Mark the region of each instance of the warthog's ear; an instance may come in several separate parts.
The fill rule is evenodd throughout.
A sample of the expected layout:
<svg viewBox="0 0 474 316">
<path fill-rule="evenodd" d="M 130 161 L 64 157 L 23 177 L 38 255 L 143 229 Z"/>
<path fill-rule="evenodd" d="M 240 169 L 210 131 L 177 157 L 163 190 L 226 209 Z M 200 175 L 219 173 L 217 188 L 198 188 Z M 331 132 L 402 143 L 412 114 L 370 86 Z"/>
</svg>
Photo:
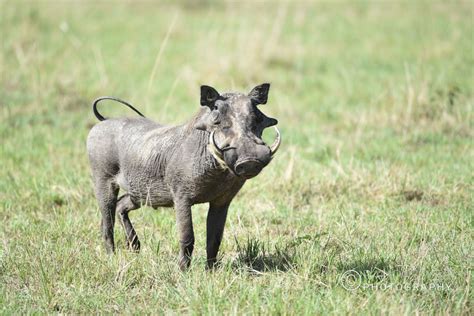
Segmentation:
<svg viewBox="0 0 474 316">
<path fill-rule="evenodd" d="M 211 109 L 215 108 L 214 107 L 214 103 L 218 100 L 220 96 L 218 92 L 212 87 L 206 85 L 202 85 L 201 88 L 201 93 L 200 104 L 203 106 L 207 106 Z"/>
<path fill-rule="evenodd" d="M 251 91 L 248 95 L 252 100 L 254 102 L 257 104 L 266 104 L 268 96 L 270 85 L 269 83 L 264 83 L 252 89 Z"/>
<path fill-rule="evenodd" d="M 263 123 L 263 126 L 268 127 L 270 127 L 278 124 L 278 121 L 276 119 L 268 117 L 265 116 Z"/>
</svg>

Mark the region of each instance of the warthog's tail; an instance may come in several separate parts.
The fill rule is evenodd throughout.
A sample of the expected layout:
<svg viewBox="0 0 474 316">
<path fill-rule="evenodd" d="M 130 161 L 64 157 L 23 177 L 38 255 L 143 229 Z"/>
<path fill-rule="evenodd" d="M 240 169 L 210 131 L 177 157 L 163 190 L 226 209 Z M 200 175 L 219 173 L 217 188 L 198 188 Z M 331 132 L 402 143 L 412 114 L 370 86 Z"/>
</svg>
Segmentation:
<svg viewBox="0 0 474 316">
<path fill-rule="evenodd" d="M 135 108 L 130 104 L 127 102 L 117 98 L 107 96 L 103 96 L 96 99 L 93 103 L 93 111 L 95 115 L 99 121 L 103 121 L 107 119 L 101 115 L 98 111 L 97 109 L 97 105 L 100 101 L 105 100 L 112 100 L 123 104 L 129 107 L 130 108 L 139 115 L 143 117 L 146 117 Z"/>
</svg>

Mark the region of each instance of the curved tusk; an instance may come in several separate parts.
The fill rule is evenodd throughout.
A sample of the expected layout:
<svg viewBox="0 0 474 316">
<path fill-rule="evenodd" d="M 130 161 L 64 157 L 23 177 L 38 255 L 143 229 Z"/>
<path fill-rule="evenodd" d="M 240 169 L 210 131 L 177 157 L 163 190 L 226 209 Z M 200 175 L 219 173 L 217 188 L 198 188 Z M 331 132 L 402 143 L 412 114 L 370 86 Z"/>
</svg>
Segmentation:
<svg viewBox="0 0 474 316">
<path fill-rule="evenodd" d="M 281 143 L 281 136 L 280 132 L 276 126 L 274 126 L 274 128 L 277 134 L 276 138 L 272 145 L 270 147 L 272 157 L 278 150 Z"/>
<path fill-rule="evenodd" d="M 223 154 L 222 152 L 217 145 L 215 141 L 214 136 L 215 130 L 214 130 L 210 133 L 209 140 L 209 144 L 211 152 L 221 160 L 223 160 Z"/>
</svg>

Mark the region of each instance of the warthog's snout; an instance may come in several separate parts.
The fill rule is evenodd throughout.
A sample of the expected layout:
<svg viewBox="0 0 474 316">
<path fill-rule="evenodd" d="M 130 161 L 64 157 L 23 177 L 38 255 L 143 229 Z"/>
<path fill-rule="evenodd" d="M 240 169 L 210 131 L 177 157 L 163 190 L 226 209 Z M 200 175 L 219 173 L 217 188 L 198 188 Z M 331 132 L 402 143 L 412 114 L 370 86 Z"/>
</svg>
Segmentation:
<svg viewBox="0 0 474 316">
<path fill-rule="evenodd" d="M 263 168 L 264 167 L 263 163 L 257 160 L 245 160 L 247 161 L 238 162 L 235 167 L 235 171 L 238 176 L 241 176 L 247 179 L 249 179 L 258 175 Z"/>
<path fill-rule="evenodd" d="M 270 148 L 264 145 L 257 145 L 253 148 L 251 157 L 244 157 L 236 161 L 234 169 L 236 175 L 249 179 L 258 175 L 265 166 L 270 162 L 272 157 Z"/>
<path fill-rule="evenodd" d="M 277 134 L 275 140 L 272 145 L 267 146 L 262 139 L 258 137 L 236 138 L 232 144 L 221 148 L 219 146 L 214 138 L 214 131 L 210 133 L 209 143 L 211 152 L 216 156 L 213 156 L 224 164 L 236 175 L 245 179 L 249 179 L 254 177 L 259 174 L 264 167 L 269 164 L 279 147 L 281 142 L 281 137 L 278 128 L 274 127 Z"/>
</svg>

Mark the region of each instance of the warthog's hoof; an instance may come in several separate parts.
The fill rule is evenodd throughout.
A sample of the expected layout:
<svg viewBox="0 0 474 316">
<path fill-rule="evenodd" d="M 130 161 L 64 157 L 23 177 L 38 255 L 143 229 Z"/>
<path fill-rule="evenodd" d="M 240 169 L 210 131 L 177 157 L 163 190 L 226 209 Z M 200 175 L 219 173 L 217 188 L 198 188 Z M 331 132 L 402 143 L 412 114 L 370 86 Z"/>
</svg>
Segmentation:
<svg viewBox="0 0 474 316">
<path fill-rule="evenodd" d="M 181 257 L 179 261 L 179 267 L 182 272 L 183 270 L 183 272 L 188 270 L 190 266 L 191 260 L 189 257 Z"/>
<path fill-rule="evenodd" d="M 140 250 L 140 241 L 136 238 L 132 241 L 127 243 L 128 248 L 130 251 L 138 253 Z"/>
</svg>

